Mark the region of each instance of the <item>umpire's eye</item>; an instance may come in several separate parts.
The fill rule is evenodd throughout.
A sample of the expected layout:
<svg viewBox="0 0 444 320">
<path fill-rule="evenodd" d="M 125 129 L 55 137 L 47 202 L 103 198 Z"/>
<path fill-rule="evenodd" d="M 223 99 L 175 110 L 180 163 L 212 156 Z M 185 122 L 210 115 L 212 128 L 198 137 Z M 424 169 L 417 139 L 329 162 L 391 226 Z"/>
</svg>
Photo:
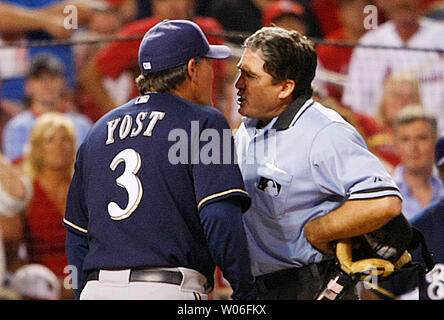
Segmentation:
<svg viewBox="0 0 444 320">
<path fill-rule="evenodd" d="M 256 77 L 253 73 L 246 71 L 244 71 L 244 73 L 246 77 L 251 79 L 252 78 L 256 78 Z"/>
</svg>

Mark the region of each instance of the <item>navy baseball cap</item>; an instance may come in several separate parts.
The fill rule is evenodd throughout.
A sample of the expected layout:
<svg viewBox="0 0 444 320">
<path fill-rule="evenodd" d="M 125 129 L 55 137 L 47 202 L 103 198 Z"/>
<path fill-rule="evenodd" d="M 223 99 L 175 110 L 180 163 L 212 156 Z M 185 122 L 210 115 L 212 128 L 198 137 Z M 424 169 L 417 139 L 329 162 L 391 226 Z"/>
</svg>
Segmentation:
<svg viewBox="0 0 444 320">
<path fill-rule="evenodd" d="M 444 136 L 440 137 L 442 138 L 439 138 L 436 144 L 435 151 L 435 157 L 436 165 L 439 167 L 444 165 Z"/>
<path fill-rule="evenodd" d="M 180 66 L 186 64 L 190 59 L 194 58 L 203 57 L 215 59 L 224 59 L 231 56 L 231 49 L 224 45 L 210 45 L 204 33 L 196 23 L 186 20 L 164 20 L 153 27 L 145 34 L 140 45 L 138 57 L 140 69 L 142 73 L 156 72 Z"/>
</svg>

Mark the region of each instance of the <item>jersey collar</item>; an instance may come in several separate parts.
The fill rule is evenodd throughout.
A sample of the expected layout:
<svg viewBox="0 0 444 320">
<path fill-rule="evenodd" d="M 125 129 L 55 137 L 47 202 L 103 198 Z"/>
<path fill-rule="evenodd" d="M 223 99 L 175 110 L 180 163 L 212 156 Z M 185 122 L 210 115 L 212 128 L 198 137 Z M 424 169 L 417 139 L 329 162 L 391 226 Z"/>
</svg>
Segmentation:
<svg viewBox="0 0 444 320">
<path fill-rule="evenodd" d="M 277 130 L 275 131 L 285 130 L 294 125 L 296 121 L 314 102 L 310 95 L 304 95 L 299 97 L 295 100 L 285 109 L 281 115 L 272 119 L 269 124 L 262 128 L 262 131 L 266 130 L 271 128 Z M 259 120 L 246 117 L 242 117 L 242 121 L 247 128 L 255 128 L 258 126 Z"/>
<path fill-rule="evenodd" d="M 311 106 L 314 102 L 309 95 L 302 95 L 292 102 L 277 119 L 272 128 L 278 131 L 283 130 L 289 129 L 288 128 L 293 125 L 306 109 Z M 304 108 L 302 107 L 307 106 Z"/>
</svg>

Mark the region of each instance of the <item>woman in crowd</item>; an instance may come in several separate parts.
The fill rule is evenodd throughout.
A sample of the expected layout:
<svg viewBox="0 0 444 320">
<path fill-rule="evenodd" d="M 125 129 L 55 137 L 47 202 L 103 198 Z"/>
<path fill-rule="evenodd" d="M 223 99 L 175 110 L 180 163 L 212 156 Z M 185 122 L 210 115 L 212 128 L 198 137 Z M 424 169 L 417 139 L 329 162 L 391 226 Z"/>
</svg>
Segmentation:
<svg viewBox="0 0 444 320">
<path fill-rule="evenodd" d="M 42 264 L 47 267 L 62 280 L 68 275 L 64 270 L 68 264 L 65 253 L 65 231 L 62 225 L 69 185 L 73 173 L 76 149 L 75 130 L 71 121 L 61 114 L 50 112 L 39 117 L 32 131 L 23 166 L 25 172 L 33 181 L 34 194 L 29 204 L 26 216 L 27 246 L 30 262 Z M 71 293 L 67 289 L 61 298 L 68 298 Z"/>
<path fill-rule="evenodd" d="M 393 140 L 393 123 L 395 118 L 402 109 L 408 105 L 421 105 L 420 90 L 419 83 L 413 75 L 408 73 L 401 73 L 397 74 L 394 74 L 388 77 L 385 82 L 383 95 L 379 104 L 378 114 L 375 120 L 381 128 L 370 137 L 369 144 L 374 148 L 390 163 L 395 167 L 399 164 L 401 160 L 394 149 Z"/>
</svg>

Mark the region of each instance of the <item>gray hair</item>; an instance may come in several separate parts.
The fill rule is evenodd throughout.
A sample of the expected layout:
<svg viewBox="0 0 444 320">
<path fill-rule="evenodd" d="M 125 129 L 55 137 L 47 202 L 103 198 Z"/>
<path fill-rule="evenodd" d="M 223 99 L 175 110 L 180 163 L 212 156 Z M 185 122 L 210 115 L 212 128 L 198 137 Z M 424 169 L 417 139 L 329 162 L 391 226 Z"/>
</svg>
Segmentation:
<svg viewBox="0 0 444 320">
<path fill-rule="evenodd" d="M 175 89 L 180 85 L 186 80 L 188 63 L 183 65 L 165 70 L 149 73 L 142 73 L 136 78 L 136 82 L 139 93 L 143 95 L 149 92 L 155 91 L 156 92 L 169 92 Z M 195 58 L 196 62 L 196 65 L 201 62 L 201 58 Z"/>
</svg>

